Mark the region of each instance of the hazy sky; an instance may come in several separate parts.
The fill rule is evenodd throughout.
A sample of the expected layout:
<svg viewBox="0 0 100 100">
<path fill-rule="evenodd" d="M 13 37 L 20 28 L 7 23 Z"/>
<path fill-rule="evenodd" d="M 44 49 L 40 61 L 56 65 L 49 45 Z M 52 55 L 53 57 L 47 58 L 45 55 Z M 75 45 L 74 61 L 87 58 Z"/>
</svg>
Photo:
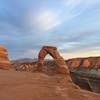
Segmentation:
<svg viewBox="0 0 100 100">
<path fill-rule="evenodd" d="M 40 49 L 43 45 L 50 45 L 57 46 L 62 56 L 67 59 L 68 58 L 74 57 L 93 56 L 97 55 L 100 56 L 100 0 L 0 0 L 0 44 L 1 44 L 5 45 L 8 49 L 9 53 L 9 57 L 12 59 L 25 58 L 33 58 L 37 57 L 37 55 Z"/>
</svg>

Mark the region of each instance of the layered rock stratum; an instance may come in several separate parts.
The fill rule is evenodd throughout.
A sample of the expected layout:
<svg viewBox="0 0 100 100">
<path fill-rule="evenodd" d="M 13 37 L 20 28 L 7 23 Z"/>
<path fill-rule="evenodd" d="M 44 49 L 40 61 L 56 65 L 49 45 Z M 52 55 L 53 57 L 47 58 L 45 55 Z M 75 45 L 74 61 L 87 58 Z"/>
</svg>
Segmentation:
<svg viewBox="0 0 100 100">
<path fill-rule="evenodd" d="M 88 57 L 86 58 L 76 58 L 70 59 L 66 61 L 68 66 L 72 68 L 79 68 L 77 67 L 86 68 L 92 68 L 99 69 L 100 67 L 100 57 Z"/>
<path fill-rule="evenodd" d="M 100 69 L 100 57 L 98 56 L 99 57 L 94 57 L 80 58 L 75 58 L 66 60 L 66 66 L 69 66 L 67 67 L 75 69 L 79 68 L 83 68 L 90 69 L 88 68 L 93 69 L 91 68 L 96 69 Z M 21 61 L 17 60 L 19 61 L 15 60 L 17 61 L 12 61 L 12 66 L 20 71 L 22 70 L 23 71 L 28 71 L 29 67 L 31 72 L 32 71 L 34 70 L 37 63 L 38 62 L 33 60 L 33 63 L 32 61 L 30 62 L 29 60 L 25 61 L 19 60 Z M 49 68 L 54 68 L 51 70 L 57 70 L 57 66 L 55 62 L 53 61 L 49 61 L 49 60 L 45 62 L 43 67 L 45 70 L 45 67 L 44 66 L 48 67 Z"/>
<path fill-rule="evenodd" d="M 8 57 L 8 53 L 6 48 L 4 46 L 0 45 L 0 69 L 2 69 L 7 70 L 11 68 L 11 65 Z"/>
</svg>

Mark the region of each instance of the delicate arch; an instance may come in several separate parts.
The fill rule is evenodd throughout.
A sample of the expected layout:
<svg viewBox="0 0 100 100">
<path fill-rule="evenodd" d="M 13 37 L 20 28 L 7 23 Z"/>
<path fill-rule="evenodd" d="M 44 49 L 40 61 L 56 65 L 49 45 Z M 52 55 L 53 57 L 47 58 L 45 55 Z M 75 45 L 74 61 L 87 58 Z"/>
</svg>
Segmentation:
<svg viewBox="0 0 100 100">
<path fill-rule="evenodd" d="M 38 71 L 42 71 L 42 67 L 44 63 L 44 59 L 47 54 L 48 54 L 53 57 L 53 58 L 56 62 L 58 66 L 58 72 L 63 74 L 67 74 L 70 75 L 70 73 L 68 67 L 65 62 L 63 58 L 60 56 L 59 52 L 58 52 L 56 47 L 48 46 L 43 46 L 39 53 L 38 58 Z"/>
</svg>

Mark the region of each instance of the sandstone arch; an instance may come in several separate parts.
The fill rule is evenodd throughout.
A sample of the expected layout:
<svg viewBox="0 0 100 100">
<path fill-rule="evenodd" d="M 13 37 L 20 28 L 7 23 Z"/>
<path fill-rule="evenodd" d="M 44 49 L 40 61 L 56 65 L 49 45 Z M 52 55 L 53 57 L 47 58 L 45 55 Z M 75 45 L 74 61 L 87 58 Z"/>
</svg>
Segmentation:
<svg viewBox="0 0 100 100">
<path fill-rule="evenodd" d="M 44 59 L 47 54 L 48 54 L 53 57 L 53 58 L 56 62 L 56 63 L 58 66 L 58 72 L 62 74 L 66 74 L 70 76 L 70 73 L 68 68 L 64 60 L 60 55 L 59 52 L 58 52 L 56 47 L 48 46 L 43 46 L 39 53 L 38 58 L 38 71 L 42 71 L 42 67 L 44 63 Z"/>
</svg>

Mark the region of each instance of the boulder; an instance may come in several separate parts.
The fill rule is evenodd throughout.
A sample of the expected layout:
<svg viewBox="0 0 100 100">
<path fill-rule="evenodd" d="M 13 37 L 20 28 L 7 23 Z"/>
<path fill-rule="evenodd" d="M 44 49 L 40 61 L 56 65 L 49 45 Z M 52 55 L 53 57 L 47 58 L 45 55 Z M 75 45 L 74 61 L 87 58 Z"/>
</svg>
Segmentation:
<svg viewBox="0 0 100 100">
<path fill-rule="evenodd" d="M 9 59 L 8 58 L 8 54 L 7 50 L 4 46 L 0 45 L 0 69 L 5 69 L 6 70 L 10 69 L 11 65 Z"/>
</svg>

